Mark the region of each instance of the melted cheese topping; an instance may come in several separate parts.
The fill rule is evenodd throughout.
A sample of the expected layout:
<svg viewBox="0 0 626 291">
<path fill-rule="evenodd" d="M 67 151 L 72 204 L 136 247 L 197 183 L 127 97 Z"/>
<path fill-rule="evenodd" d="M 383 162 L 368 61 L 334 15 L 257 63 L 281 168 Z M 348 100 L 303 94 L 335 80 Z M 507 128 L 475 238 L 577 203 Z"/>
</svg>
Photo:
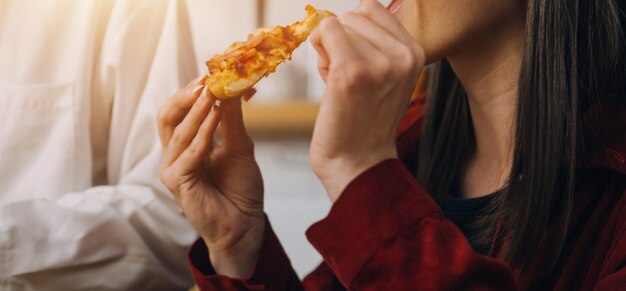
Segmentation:
<svg viewBox="0 0 626 291">
<path fill-rule="evenodd" d="M 249 35 L 247 41 L 233 43 L 222 55 L 218 54 L 207 62 L 210 75 L 206 82 L 212 94 L 218 99 L 240 96 L 250 90 L 261 79 L 276 71 L 279 64 L 290 59 L 293 52 L 301 43 L 305 41 L 313 30 L 323 18 L 334 15 L 331 11 L 317 10 L 309 4 L 306 8 L 307 14 L 306 18 L 287 27 L 279 26 L 268 28 L 259 28 L 253 34 Z"/>
</svg>

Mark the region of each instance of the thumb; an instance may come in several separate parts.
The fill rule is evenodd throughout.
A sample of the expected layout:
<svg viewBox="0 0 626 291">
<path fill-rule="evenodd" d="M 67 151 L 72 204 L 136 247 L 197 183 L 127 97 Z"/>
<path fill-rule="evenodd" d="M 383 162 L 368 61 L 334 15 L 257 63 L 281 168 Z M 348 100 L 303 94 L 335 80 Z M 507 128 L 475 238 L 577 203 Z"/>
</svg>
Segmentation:
<svg viewBox="0 0 626 291">
<path fill-rule="evenodd" d="M 232 98 L 227 100 L 222 101 L 220 105 L 222 118 L 221 123 L 222 132 L 224 137 L 224 146 L 230 149 L 245 152 L 253 152 L 253 143 L 245 128 L 241 106 L 241 98 Z"/>
</svg>

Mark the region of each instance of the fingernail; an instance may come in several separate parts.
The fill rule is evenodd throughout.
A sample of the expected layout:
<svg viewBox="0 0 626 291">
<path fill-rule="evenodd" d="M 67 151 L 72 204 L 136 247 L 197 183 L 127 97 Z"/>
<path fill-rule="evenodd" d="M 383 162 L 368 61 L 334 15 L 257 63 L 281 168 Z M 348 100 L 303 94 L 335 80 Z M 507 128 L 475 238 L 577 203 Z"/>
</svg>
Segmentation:
<svg viewBox="0 0 626 291">
<path fill-rule="evenodd" d="M 199 93 L 199 92 L 205 88 L 205 85 L 199 85 L 195 87 L 193 91 L 193 93 L 194 95 Z"/>
<path fill-rule="evenodd" d="M 207 99 L 207 95 L 208 87 L 204 87 L 201 94 L 200 93 L 199 102 L 201 103 L 205 102 Z"/>
<path fill-rule="evenodd" d="M 203 74 L 203 76 L 199 78 L 199 83 L 204 84 L 206 81 L 208 77 L 209 76 L 205 74 L 204 76 Z"/>
</svg>

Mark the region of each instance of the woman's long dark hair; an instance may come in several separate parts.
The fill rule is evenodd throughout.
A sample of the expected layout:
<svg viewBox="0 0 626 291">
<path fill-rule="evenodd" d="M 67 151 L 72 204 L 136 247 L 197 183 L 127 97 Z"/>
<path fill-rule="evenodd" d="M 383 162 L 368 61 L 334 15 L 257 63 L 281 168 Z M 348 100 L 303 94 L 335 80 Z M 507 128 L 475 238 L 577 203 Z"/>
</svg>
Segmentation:
<svg viewBox="0 0 626 291">
<path fill-rule="evenodd" d="M 528 0 L 524 54 L 519 78 L 513 163 L 506 188 L 492 203 L 493 214 L 482 220 L 489 226 L 483 233 L 484 237 L 497 233 L 506 237 L 506 246 L 499 255 L 510 264 L 525 269 L 549 227 L 556 223 L 558 231 L 553 258 L 548 258 L 554 267 L 564 246 L 574 198 L 576 167 L 578 157 L 582 115 L 592 103 L 614 101 L 626 103 L 626 39 L 625 0 Z M 440 205 L 454 189 L 463 170 L 467 156 L 475 149 L 474 133 L 466 94 L 448 62 L 443 60 L 431 70 L 432 79 L 423 133 L 419 147 L 418 178 Z"/>
</svg>

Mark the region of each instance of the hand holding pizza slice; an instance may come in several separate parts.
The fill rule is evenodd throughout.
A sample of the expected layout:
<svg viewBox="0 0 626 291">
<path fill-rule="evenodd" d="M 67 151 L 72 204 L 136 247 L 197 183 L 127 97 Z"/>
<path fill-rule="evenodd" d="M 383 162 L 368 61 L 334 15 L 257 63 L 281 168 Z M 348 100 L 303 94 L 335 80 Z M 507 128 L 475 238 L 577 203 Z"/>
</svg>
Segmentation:
<svg viewBox="0 0 626 291">
<path fill-rule="evenodd" d="M 324 10 L 317 10 L 309 4 L 306 8 L 307 14 L 306 18 L 287 27 L 279 26 L 268 28 L 258 28 L 254 34 L 249 35 L 248 40 L 244 42 L 236 42 L 227 49 L 224 54 L 218 55 L 207 61 L 210 75 L 206 81 L 206 85 L 214 96 L 221 100 L 248 94 L 259 80 L 274 72 L 279 64 L 290 59 L 293 52 L 300 44 L 306 40 L 313 30 L 324 17 L 335 16 L 332 12 Z"/>
</svg>

